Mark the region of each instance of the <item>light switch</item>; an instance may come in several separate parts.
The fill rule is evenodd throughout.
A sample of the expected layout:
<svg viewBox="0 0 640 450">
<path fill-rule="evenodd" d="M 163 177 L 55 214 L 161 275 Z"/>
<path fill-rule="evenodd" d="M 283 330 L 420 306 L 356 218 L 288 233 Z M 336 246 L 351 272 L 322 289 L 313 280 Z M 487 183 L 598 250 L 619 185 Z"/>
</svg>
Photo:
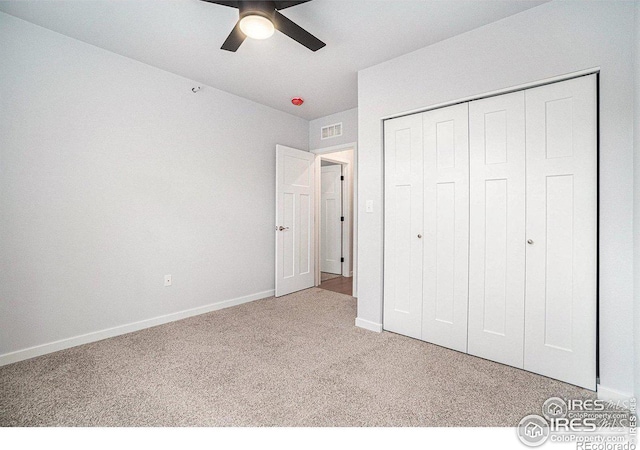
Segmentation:
<svg viewBox="0 0 640 450">
<path fill-rule="evenodd" d="M 171 286 L 172 284 L 172 276 L 169 274 L 168 274 L 164 276 L 164 286 Z"/>
</svg>

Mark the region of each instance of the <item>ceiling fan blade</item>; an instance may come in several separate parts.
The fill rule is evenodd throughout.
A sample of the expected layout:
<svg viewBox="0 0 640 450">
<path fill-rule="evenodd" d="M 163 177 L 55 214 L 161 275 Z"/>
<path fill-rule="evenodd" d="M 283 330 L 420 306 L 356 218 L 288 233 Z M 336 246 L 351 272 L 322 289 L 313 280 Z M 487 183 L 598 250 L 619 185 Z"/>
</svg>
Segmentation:
<svg viewBox="0 0 640 450">
<path fill-rule="evenodd" d="M 280 10 L 308 2 L 312 0 L 300 0 L 298 1 L 274 1 L 275 5 L 275 9 Z"/>
<path fill-rule="evenodd" d="M 287 18 L 277 11 L 274 11 L 273 21 L 276 29 L 308 48 L 314 52 L 324 47 L 326 44 Z"/>
<path fill-rule="evenodd" d="M 210 3 L 226 6 L 235 8 L 239 8 L 239 1 L 230 1 L 232 0 L 226 1 L 206 0 L 201 0 Z"/>
<path fill-rule="evenodd" d="M 231 52 L 235 52 L 244 41 L 246 39 L 246 35 L 241 31 L 239 26 L 239 22 L 237 22 L 233 29 L 223 44 L 221 49 L 226 50 Z"/>
</svg>

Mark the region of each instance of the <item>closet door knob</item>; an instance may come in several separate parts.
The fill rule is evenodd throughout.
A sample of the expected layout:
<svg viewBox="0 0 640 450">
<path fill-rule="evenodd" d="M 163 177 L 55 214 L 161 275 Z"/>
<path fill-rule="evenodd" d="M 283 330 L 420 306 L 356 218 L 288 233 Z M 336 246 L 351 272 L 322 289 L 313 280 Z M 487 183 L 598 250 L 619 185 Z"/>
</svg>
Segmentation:
<svg viewBox="0 0 640 450">
<path fill-rule="evenodd" d="M 418 238 L 422 238 L 422 235 L 420 234 L 417 235 Z"/>
<path fill-rule="evenodd" d="M 528 244 L 533 245 L 534 243 L 535 242 L 531 239 L 528 239 L 527 242 Z"/>
</svg>

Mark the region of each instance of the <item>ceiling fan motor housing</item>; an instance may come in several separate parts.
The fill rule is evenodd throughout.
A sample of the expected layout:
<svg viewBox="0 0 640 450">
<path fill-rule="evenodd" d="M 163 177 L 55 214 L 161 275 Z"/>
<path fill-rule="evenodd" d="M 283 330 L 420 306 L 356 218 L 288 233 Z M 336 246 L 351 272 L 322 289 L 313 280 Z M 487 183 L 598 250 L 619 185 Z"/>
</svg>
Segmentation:
<svg viewBox="0 0 640 450">
<path fill-rule="evenodd" d="M 250 15 L 258 15 L 264 17 L 273 22 L 276 9 L 275 3 L 268 1 L 240 1 L 239 4 L 239 15 L 240 19 Z"/>
</svg>

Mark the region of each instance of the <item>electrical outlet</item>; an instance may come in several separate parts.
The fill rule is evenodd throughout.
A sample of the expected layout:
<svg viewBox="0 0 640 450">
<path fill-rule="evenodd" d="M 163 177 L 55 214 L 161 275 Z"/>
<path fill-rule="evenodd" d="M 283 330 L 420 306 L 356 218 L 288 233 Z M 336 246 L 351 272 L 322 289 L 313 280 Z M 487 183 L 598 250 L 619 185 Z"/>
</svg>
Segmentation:
<svg viewBox="0 0 640 450">
<path fill-rule="evenodd" d="M 164 276 L 164 286 L 171 286 L 172 284 L 172 276 L 169 274 L 168 274 Z"/>
</svg>

